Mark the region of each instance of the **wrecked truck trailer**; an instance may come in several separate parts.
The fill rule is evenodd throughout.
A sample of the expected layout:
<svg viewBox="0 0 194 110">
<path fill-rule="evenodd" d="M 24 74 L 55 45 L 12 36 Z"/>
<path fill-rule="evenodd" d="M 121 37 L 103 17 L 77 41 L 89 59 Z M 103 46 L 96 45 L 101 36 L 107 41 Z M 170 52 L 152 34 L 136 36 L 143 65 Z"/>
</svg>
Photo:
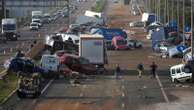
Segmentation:
<svg viewBox="0 0 194 110">
<path fill-rule="evenodd" d="M 95 65 L 91 64 L 89 60 L 83 57 L 77 56 L 78 55 L 68 54 L 63 54 L 63 55 L 59 57 L 60 63 L 60 64 L 64 64 L 70 69 L 73 71 L 77 72 L 81 74 L 91 75 L 98 74 L 98 69 Z"/>
<path fill-rule="evenodd" d="M 46 49 L 50 50 L 52 53 L 53 53 L 58 50 L 76 50 L 74 51 L 78 52 L 78 45 L 73 43 L 73 42 L 72 38 L 71 40 L 67 39 L 69 40 L 65 40 L 61 35 L 49 35 L 51 36 L 46 36 L 45 41 Z"/>
</svg>

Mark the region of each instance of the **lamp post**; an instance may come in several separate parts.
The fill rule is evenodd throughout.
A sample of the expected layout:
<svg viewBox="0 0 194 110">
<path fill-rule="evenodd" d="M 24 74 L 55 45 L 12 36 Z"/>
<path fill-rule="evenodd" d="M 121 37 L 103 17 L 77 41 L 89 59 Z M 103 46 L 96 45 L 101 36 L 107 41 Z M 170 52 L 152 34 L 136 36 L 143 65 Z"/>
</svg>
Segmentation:
<svg viewBox="0 0 194 110">
<path fill-rule="evenodd" d="M 185 45 L 185 29 L 184 31 L 185 25 L 185 0 L 183 0 L 183 45 Z"/>
<path fill-rule="evenodd" d="M 179 37 L 179 23 L 180 25 L 179 20 L 179 0 L 177 0 L 177 34 Z"/>
<path fill-rule="evenodd" d="M 193 1 L 192 3 L 193 0 L 191 0 L 191 57 L 193 61 L 193 4 L 192 6 Z"/>
</svg>

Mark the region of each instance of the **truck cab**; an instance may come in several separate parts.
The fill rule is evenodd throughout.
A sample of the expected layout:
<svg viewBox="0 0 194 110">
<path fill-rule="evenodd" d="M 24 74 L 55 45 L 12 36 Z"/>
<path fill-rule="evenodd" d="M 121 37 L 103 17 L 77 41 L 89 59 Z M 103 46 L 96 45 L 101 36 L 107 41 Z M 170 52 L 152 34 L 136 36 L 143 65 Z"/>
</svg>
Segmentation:
<svg viewBox="0 0 194 110">
<path fill-rule="evenodd" d="M 12 18 L 4 18 L 6 19 L 2 19 L 2 30 L 1 31 L 2 35 L 6 37 L 6 40 L 18 40 L 16 39 L 20 36 L 17 34 L 17 24 L 16 26 L 17 22 L 16 24 L 16 19 Z"/>
<path fill-rule="evenodd" d="M 124 38 L 120 36 L 117 36 L 113 38 L 112 41 L 112 46 L 113 46 L 115 50 L 123 50 L 128 49 L 127 42 L 128 41 Z"/>
<path fill-rule="evenodd" d="M 57 56 L 53 55 L 43 55 L 41 59 L 41 66 L 45 71 L 49 71 L 58 72 L 59 70 L 59 60 Z"/>
<path fill-rule="evenodd" d="M 192 75 L 191 68 L 189 68 L 189 66 L 184 65 L 186 64 L 180 64 L 178 65 L 172 66 L 170 69 L 170 73 L 172 81 L 173 82 L 180 82 L 191 81 L 192 79 Z"/>
</svg>

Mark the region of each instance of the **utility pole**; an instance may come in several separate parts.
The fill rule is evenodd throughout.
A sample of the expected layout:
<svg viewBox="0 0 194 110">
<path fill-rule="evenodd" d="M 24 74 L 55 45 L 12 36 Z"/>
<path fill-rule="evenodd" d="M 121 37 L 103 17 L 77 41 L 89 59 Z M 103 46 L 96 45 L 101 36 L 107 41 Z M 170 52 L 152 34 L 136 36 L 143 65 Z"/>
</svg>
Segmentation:
<svg viewBox="0 0 194 110">
<path fill-rule="evenodd" d="M 68 27 L 71 23 L 71 18 L 70 5 L 70 0 L 67 0 L 67 4 L 68 14 Z"/>
<path fill-rule="evenodd" d="M 191 0 L 191 57 L 193 61 L 193 4 L 192 6 L 193 0 Z"/>
<path fill-rule="evenodd" d="M 2 8 L 1 12 L 2 10 L 2 14 L 1 17 L 3 18 L 7 17 L 4 15 L 6 14 L 5 11 L 5 0 L 2 0 L 1 4 L 2 4 L 1 10 Z"/>
<path fill-rule="evenodd" d="M 180 26 L 179 19 L 179 0 L 177 0 L 177 31 L 178 33 L 177 34 L 179 38 L 179 24 Z"/>
<path fill-rule="evenodd" d="M 165 0 L 165 4 L 164 13 L 164 23 L 163 24 L 167 23 L 166 22 L 166 17 L 167 13 L 166 15 L 167 11 L 166 13 L 167 9 L 167 4 L 166 6 L 167 0 Z"/>
<path fill-rule="evenodd" d="M 174 0 L 170 0 L 172 1 L 172 21 L 174 18 Z"/>
<path fill-rule="evenodd" d="M 161 22 L 161 14 L 160 3 L 161 5 L 160 1 L 161 0 L 159 0 L 159 4 L 158 2 L 159 8 L 159 20 L 157 21 Z"/>
<path fill-rule="evenodd" d="M 168 24 L 170 20 L 170 11 L 169 4 L 169 0 L 167 0 L 167 12 Z"/>
<path fill-rule="evenodd" d="M 185 0 L 183 0 L 183 45 L 185 45 L 185 29 L 184 31 L 185 25 Z"/>
</svg>

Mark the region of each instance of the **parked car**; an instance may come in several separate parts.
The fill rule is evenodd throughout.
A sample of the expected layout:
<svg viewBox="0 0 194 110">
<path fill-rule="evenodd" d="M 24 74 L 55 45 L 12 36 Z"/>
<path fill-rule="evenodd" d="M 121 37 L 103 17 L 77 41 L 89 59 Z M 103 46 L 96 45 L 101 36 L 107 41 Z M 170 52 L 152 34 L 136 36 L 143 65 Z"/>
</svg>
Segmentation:
<svg viewBox="0 0 194 110">
<path fill-rule="evenodd" d="M 143 47 L 143 43 L 141 41 L 135 40 L 128 40 L 128 44 L 127 44 L 129 48 L 139 48 Z"/>
<path fill-rule="evenodd" d="M 120 36 L 115 36 L 117 37 L 113 37 L 112 41 L 112 45 L 115 50 L 124 50 L 128 49 L 127 40 L 124 38 Z"/>
<path fill-rule="evenodd" d="M 39 29 L 42 25 L 42 21 L 39 19 L 32 19 L 32 23 L 37 23 L 39 27 Z"/>
<path fill-rule="evenodd" d="M 78 73 L 90 75 L 97 73 L 97 68 L 89 62 L 90 61 L 86 59 L 82 57 L 81 57 L 71 54 L 65 54 L 60 57 L 59 58 L 61 64 L 63 64 L 67 65 L 67 67 L 71 69 L 73 71 L 80 72 Z"/>
<path fill-rule="evenodd" d="M 38 30 L 39 28 L 39 24 L 35 22 L 32 22 L 30 25 L 30 30 Z"/>
</svg>

